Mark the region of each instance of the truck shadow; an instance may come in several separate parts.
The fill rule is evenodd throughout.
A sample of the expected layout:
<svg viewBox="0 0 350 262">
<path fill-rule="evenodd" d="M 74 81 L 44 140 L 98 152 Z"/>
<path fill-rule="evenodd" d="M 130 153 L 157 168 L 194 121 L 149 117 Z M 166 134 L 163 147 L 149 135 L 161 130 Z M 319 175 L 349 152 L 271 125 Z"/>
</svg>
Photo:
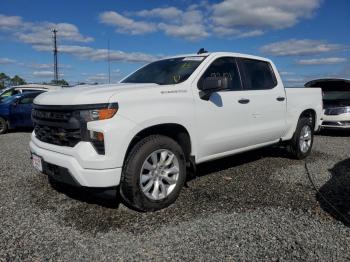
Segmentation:
<svg viewBox="0 0 350 262">
<path fill-rule="evenodd" d="M 318 134 L 318 135 L 323 136 L 341 137 L 350 137 L 350 130 L 342 130 L 330 129 L 328 130 L 321 130 Z"/>
<path fill-rule="evenodd" d="M 252 162 L 256 161 L 263 158 L 272 157 L 284 158 L 288 159 L 290 158 L 285 147 L 277 145 L 274 146 L 266 147 L 230 156 L 216 160 L 211 161 L 200 164 L 197 167 L 196 174 L 193 174 L 188 177 L 188 180 L 190 180 L 213 173 L 218 172 L 242 165 Z"/>
<path fill-rule="evenodd" d="M 330 171 L 332 176 L 330 180 L 322 186 L 317 194 L 317 199 L 322 209 L 329 214 L 334 218 L 342 222 L 345 226 L 350 226 L 350 158 L 337 163 L 333 167 Z"/>
<path fill-rule="evenodd" d="M 188 172 L 187 177 L 187 183 L 200 177 L 232 168 L 256 161 L 263 158 L 270 157 L 289 158 L 285 148 L 278 146 L 272 146 L 243 153 L 204 163 L 199 165 L 195 174 Z M 119 193 L 119 187 L 106 188 L 102 189 L 96 188 L 86 188 L 64 184 L 51 178 L 49 182 L 53 189 L 73 199 L 89 204 L 93 204 L 108 208 L 114 209 L 118 208 L 121 203 L 131 208 L 122 198 Z"/>
<path fill-rule="evenodd" d="M 97 188 L 88 188 L 73 186 L 62 183 L 49 178 L 49 182 L 53 189 L 54 189 L 60 193 L 62 193 L 71 198 L 88 204 L 93 204 L 101 206 L 106 208 L 110 208 L 115 209 L 119 207 L 120 201 L 116 194 L 119 190 L 115 188 L 105 188 L 101 189 Z"/>
</svg>

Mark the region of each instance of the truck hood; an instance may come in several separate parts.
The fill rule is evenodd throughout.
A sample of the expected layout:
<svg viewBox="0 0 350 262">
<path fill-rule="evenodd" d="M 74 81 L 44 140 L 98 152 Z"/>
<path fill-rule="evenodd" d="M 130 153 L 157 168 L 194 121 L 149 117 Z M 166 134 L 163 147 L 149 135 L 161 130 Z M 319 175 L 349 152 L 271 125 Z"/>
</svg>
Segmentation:
<svg viewBox="0 0 350 262">
<path fill-rule="evenodd" d="M 159 87 L 159 85 L 151 83 L 144 83 L 140 84 L 130 83 L 121 83 L 117 84 L 80 86 L 69 88 L 65 88 L 58 91 L 46 92 L 42 94 L 35 98 L 34 104 L 41 105 L 73 105 L 92 104 L 109 103 L 109 101 L 112 96 L 121 92 L 127 92 L 132 90 L 134 91 L 139 89 L 146 90 L 144 89 Z"/>
</svg>

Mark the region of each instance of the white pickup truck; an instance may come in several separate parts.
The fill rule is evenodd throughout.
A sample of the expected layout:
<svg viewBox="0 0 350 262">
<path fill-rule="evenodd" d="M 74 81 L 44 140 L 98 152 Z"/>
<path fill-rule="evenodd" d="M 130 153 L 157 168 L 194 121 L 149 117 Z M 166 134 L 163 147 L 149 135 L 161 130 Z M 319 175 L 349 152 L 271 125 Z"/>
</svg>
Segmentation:
<svg viewBox="0 0 350 262">
<path fill-rule="evenodd" d="M 166 207 L 176 200 L 186 179 L 186 172 L 199 163 L 278 143 L 285 144 L 294 158 L 302 159 L 310 153 L 313 142 L 313 132 L 319 128 L 322 112 L 322 98 L 320 89 L 285 89 L 275 65 L 269 59 L 236 53 L 216 52 L 173 57 L 153 62 L 141 68 L 125 78 L 118 84 L 79 87 L 42 94 L 35 99 L 32 117 L 36 127 L 31 137 L 30 148 L 34 166 L 54 180 L 86 187 L 117 187 L 123 199 L 133 208 L 143 211 L 153 211 Z"/>
</svg>

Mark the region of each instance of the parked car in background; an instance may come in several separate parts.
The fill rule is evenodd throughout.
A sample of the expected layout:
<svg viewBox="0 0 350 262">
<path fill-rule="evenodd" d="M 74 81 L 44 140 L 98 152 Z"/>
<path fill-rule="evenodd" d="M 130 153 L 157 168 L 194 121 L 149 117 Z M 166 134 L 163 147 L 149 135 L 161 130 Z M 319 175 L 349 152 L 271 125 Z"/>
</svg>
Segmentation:
<svg viewBox="0 0 350 262">
<path fill-rule="evenodd" d="M 120 185 L 120 193 L 127 203 L 136 209 L 144 211 L 153 211 L 166 207 L 175 201 L 186 180 L 187 168 L 194 168 L 197 164 L 280 142 L 287 146 L 292 157 L 302 159 L 310 154 L 313 143 L 313 132 L 319 128 L 322 111 L 322 97 L 320 89 L 308 89 L 303 88 L 285 89 L 277 69 L 271 60 L 255 56 L 223 52 L 221 53 L 203 53 L 174 57 L 153 62 L 143 67 L 127 77 L 118 84 L 93 86 L 84 86 L 41 95 L 35 99 L 32 114 L 35 128 L 31 138 L 30 147 L 34 167 L 55 179 L 66 183 L 89 187 L 111 187 Z"/>
<path fill-rule="evenodd" d="M 46 91 L 32 91 L 3 98 L 0 104 L 0 135 L 6 133 L 8 129 L 14 129 L 20 127 L 32 127 L 33 125 L 31 118 L 32 105 L 34 98 Z"/>
<path fill-rule="evenodd" d="M 12 96 L 19 94 L 26 93 L 24 92 L 43 91 L 53 91 L 62 89 L 62 87 L 60 86 L 47 85 L 35 84 L 25 84 L 27 85 L 14 86 L 1 90 L 0 91 L 0 103 L 1 101 L 1 100 L 7 97 Z"/>
<path fill-rule="evenodd" d="M 328 129 L 350 129 L 350 80 L 346 79 L 317 79 L 309 82 L 305 84 L 305 87 L 318 87 L 322 89 L 323 97 L 323 112 L 321 128 Z"/>
</svg>

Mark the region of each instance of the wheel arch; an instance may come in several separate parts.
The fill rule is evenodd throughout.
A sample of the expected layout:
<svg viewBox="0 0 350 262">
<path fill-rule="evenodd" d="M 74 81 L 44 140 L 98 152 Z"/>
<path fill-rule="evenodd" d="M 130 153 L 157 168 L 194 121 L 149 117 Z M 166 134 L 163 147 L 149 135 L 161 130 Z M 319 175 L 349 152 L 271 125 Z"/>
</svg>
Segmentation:
<svg viewBox="0 0 350 262">
<path fill-rule="evenodd" d="M 313 130 L 315 130 L 316 120 L 317 114 L 315 110 L 310 108 L 305 110 L 300 114 L 300 115 L 298 120 L 303 117 L 306 117 L 310 119 L 310 120 L 313 124 Z"/>
<path fill-rule="evenodd" d="M 180 145 L 183 150 L 188 164 L 191 163 L 191 155 L 193 148 L 193 143 L 189 132 L 187 128 L 180 124 L 176 123 L 164 123 L 160 124 L 156 124 L 146 127 L 141 130 L 135 135 L 134 135 L 129 144 L 127 148 L 126 153 L 124 157 L 123 166 L 130 152 L 135 145 L 144 138 L 151 135 L 163 135 L 169 137 L 173 139 Z"/>
</svg>

